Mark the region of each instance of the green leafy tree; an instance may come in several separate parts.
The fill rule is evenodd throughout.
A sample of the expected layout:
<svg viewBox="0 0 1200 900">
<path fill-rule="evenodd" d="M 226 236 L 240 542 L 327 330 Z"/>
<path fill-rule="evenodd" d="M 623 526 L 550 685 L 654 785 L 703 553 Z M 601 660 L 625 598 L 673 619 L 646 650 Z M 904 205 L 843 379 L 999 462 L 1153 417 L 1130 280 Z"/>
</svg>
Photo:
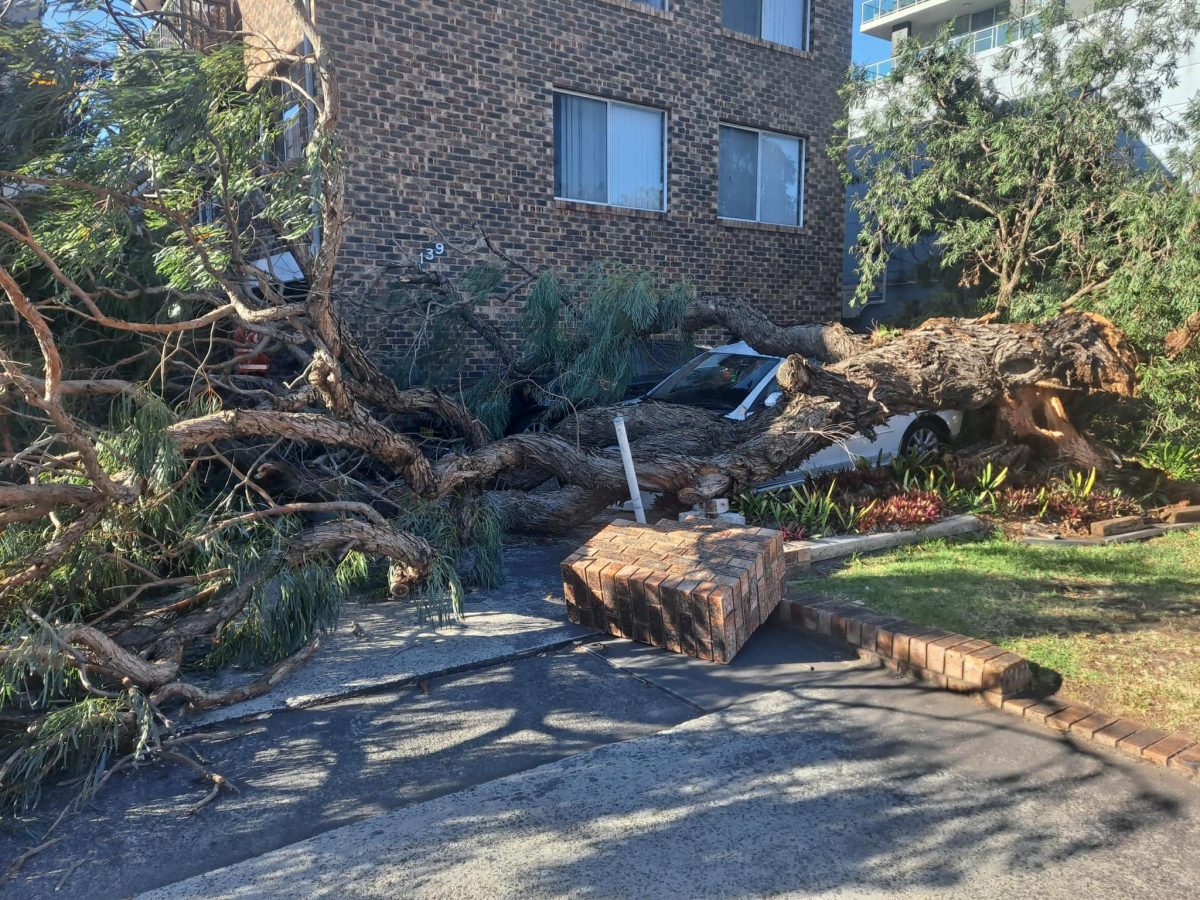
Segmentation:
<svg viewBox="0 0 1200 900">
<path fill-rule="evenodd" d="M 1168 430 L 1199 421 L 1194 334 L 1178 331 L 1200 308 L 1200 206 L 1194 193 L 1196 166 L 1194 136 L 1200 110 L 1195 101 L 1183 117 L 1167 118 L 1162 109 L 1165 92 L 1178 84 L 1178 64 L 1200 35 L 1200 8 L 1161 0 L 1100 3 L 1088 16 L 1071 18 L 1064 3 L 1047 4 L 1037 16 L 1008 26 L 1023 37 L 997 55 L 991 75 L 944 31 L 930 46 L 911 39 L 900 46 L 891 76 L 874 82 L 853 78 L 844 92 L 852 112 L 846 144 L 835 149 L 845 160 L 845 178 L 866 184 L 854 202 L 863 225 L 854 248 L 858 263 L 857 302 L 865 301 L 896 249 L 934 240 L 941 265 L 978 292 L 980 305 L 1011 321 L 1041 321 L 1068 308 L 1101 313 L 1127 332 L 1147 362 L 1143 390 L 1154 406 L 1155 425 Z M 1146 157 L 1147 141 L 1177 148 L 1163 161 Z M 1170 333 L 1177 333 L 1170 362 L 1163 353 Z"/>
</svg>

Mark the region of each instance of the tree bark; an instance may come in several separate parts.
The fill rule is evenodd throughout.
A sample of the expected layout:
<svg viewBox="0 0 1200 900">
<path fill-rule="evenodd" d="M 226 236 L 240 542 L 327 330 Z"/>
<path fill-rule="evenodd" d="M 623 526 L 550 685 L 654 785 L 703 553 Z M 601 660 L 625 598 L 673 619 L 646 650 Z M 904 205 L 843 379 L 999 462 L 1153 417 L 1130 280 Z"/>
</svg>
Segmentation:
<svg viewBox="0 0 1200 900">
<path fill-rule="evenodd" d="M 553 434 L 580 447 L 611 447 L 616 440 L 613 422 L 615 415 L 621 415 L 625 422 L 626 432 L 631 442 L 657 436 L 662 436 L 675 442 L 676 449 L 682 453 L 707 453 L 718 447 L 732 444 L 738 439 L 739 429 L 736 423 L 718 413 L 693 407 L 655 401 L 646 401 L 635 404 L 588 409 L 569 416 L 552 429 Z"/>
<path fill-rule="evenodd" d="M 294 538 L 289 546 L 287 559 L 290 565 L 297 565 L 314 556 L 322 554 L 338 554 L 354 548 L 368 554 L 390 558 L 407 580 L 415 581 L 425 576 L 434 562 L 436 554 L 430 544 L 423 538 L 385 526 L 374 525 L 354 519 L 344 519 L 315 526 Z"/>
<path fill-rule="evenodd" d="M 381 461 L 403 476 L 415 493 L 424 496 L 432 494 L 436 486 L 433 470 L 428 461 L 411 440 L 372 420 L 349 422 L 318 414 L 236 409 L 223 411 L 173 424 L 168 431 L 183 452 L 190 451 L 206 444 L 242 437 L 276 438 L 357 449 Z"/>
<path fill-rule="evenodd" d="M 608 506 L 623 499 L 623 491 L 614 488 L 592 489 L 575 486 L 568 486 L 554 491 L 532 493 L 524 491 L 490 491 L 485 494 L 485 502 L 493 514 L 497 516 L 506 532 L 514 534 L 537 535 L 560 534 L 587 523 Z"/>
<path fill-rule="evenodd" d="M 1200 309 L 1191 315 L 1181 326 L 1168 334 L 1165 344 L 1165 354 L 1170 359 L 1174 359 L 1200 339 Z"/>
<path fill-rule="evenodd" d="M 759 353 L 781 356 L 797 354 L 827 362 L 840 361 L 863 351 L 871 345 L 870 339 L 858 334 L 839 324 L 810 324 L 778 325 L 758 309 L 739 299 L 712 295 L 701 295 L 689 303 L 684 318 L 684 329 L 693 332 L 712 326 L 721 327 L 752 346 Z"/>
<path fill-rule="evenodd" d="M 1073 466 L 1087 470 L 1108 468 L 1114 461 L 1114 454 L 1090 440 L 1071 423 L 1059 395 L 1052 391 L 1035 387 L 1026 387 L 1005 398 L 998 406 L 996 423 L 997 437 L 1005 441 L 1026 441 L 1039 445 L 1052 452 L 1055 458 Z"/>
</svg>

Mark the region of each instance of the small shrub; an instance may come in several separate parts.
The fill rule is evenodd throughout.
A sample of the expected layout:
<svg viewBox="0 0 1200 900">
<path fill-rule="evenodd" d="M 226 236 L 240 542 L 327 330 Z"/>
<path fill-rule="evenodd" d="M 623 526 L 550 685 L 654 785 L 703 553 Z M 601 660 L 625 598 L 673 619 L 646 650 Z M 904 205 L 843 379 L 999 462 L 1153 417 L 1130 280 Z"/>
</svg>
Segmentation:
<svg viewBox="0 0 1200 900">
<path fill-rule="evenodd" d="M 1097 474 L 1096 468 L 1092 468 L 1088 474 L 1078 471 L 1070 471 L 1065 478 L 1056 479 L 1051 482 L 1054 490 L 1077 501 L 1086 502 L 1096 488 Z"/>
<path fill-rule="evenodd" d="M 746 492 L 733 499 L 733 507 L 747 517 L 748 523 L 779 529 L 787 540 L 796 540 L 833 533 L 844 533 L 854 531 L 860 518 L 870 508 L 872 500 L 861 504 L 846 495 L 837 477 L 815 479 L 802 485 L 789 487 L 785 494 L 759 493 Z M 869 474 L 868 470 L 841 473 L 860 484 L 866 482 L 854 476 Z"/>
<path fill-rule="evenodd" d="M 840 521 L 838 504 L 833 498 L 837 485 L 837 480 L 833 479 L 822 494 L 818 485 L 808 485 L 794 486 L 789 489 L 789 499 L 782 503 L 779 521 L 781 526 L 794 529 L 803 529 L 816 536 L 827 533 L 831 530 L 831 522 Z"/>
<path fill-rule="evenodd" d="M 1086 481 L 1072 483 L 1069 479 L 1056 481 L 1039 489 L 1028 487 L 1008 487 L 997 496 L 997 511 L 1006 518 L 1031 519 L 1047 524 L 1063 525 L 1077 531 L 1094 522 L 1122 516 L 1140 514 L 1143 510 L 1139 503 L 1115 490 L 1086 485 Z"/>
<path fill-rule="evenodd" d="M 915 490 L 892 496 L 873 505 L 864 511 L 857 524 L 860 531 L 869 532 L 906 530 L 922 527 L 938 521 L 946 511 L 946 503 L 935 491 Z"/>
<path fill-rule="evenodd" d="M 927 452 L 923 453 L 912 452 L 894 456 L 889 465 L 890 472 L 895 481 L 902 484 L 914 483 L 925 480 L 930 473 L 939 468 L 934 454 Z"/>
<path fill-rule="evenodd" d="M 1189 481 L 1200 481 L 1200 447 L 1194 447 L 1170 440 L 1160 440 L 1147 446 L 1137 460 L 1147 468 L 1159 470 L 1174 480 Z"/>
<path fill-rule="evenodd" d="M 960 486 L 954 469 L 929 455 L 897 458 L 890 466 L 853 470 L 819 476 L 781 493 L 744 494 L 734 499 L 734 508 L 746 515 L 748 523 L 780 529 L 788 540 L 813 538 L 828 534 L 904 530 L 932 524 L 953 510 L 985 513 L 1009 520 L 1035 521 L 1078 531 L 1096 521 L 1144 512 L 1142 504 L 1114 489 L 1099 484 L 1096 471 L 1068 473 L 1041 486 L 1018 486 L 1011 484 L 1009 469 L 986 465 L 978 475 Z"/>
<path fill-rule="evenodd" d="M 999 490 L 1008 478 L 1008 467 L 996 471 L 990 460 L 977 477 L 975 494 L 973 499 L 972 508 L 977 510 L 998 511 L 999 507 Z"/>
<path fill-rule="evenodd" d="M 1036 517 L 1041 518 L 1044 514 L 1046 506 L 1046 490 L 1029 487 L 1010 487 L 1001 492 L 998 497 L 998 512 L 1006 518 L 1021 518 Z"/>
<path fill-rule="evenodd" d="M 852 503 L 834 508 L 839 522 L 841 533 L 853 533 L 862 531 L 861 523 L 866 517 L 878 504 L 878 500 L 872 500 L 864 508 Z"/>
</svg>

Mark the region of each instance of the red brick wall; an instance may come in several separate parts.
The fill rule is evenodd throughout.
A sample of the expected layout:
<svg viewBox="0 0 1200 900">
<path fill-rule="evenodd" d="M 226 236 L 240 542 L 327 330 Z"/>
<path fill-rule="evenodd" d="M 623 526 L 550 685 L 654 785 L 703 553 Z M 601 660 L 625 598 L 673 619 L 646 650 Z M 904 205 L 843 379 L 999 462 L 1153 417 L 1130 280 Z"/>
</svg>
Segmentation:
<svg viewBox="0 0 1200 900">
<path fill-rule="evenodd" d="M 782 320 L 830 320 L 840 316 L 839 286 L 843 233 L 843 190 L 825 150 L 840 110 L 836 89 L 849 63 L 851 8 L 844 0 L 813 0 L 811 52 L 794 52 L 722 30 L 719 0 L 673 0 L 665 16 L 629 0 L 576 0 L 566 3 L 513 0 L 345 0 L 334 4 L 318 1 L 317 20 L 342 84 L 349 209 L 344 275 L 358 277 L 375 265 L 410 260 L 433 236 L 418 220 L 461 235 L 478 220 L 501 245 L 524 258 L 575 272 L 596 259 L 613 259 L 658 271 L 665 279 L 689 281 L 702 290 L 742 295 Z M 556 87 L 668 110 L 668 211 L 660 213 L 592 207 L 553 200 L 553 91 Z M 718 125 L 725 121 L 808 137 L 805 224 L 801 229 L 717 220 Z M 383 355 L 404 349 L 411 329 L 381 295 L 366 312 L 347 311 L 360 333 Z M 243 0 L 243 9 L 264 0 Z"/>
</svg>

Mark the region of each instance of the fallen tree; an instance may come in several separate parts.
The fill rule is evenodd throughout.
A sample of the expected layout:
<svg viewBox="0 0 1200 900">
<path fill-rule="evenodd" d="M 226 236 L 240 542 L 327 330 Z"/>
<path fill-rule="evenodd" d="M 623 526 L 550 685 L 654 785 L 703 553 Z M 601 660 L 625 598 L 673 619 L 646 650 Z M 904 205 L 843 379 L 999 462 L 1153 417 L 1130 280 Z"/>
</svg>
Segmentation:
<svg viewBox="0 0 1200 900">
<path fill-rule="evenodd" d="M 677 497 L 687 505 L 728 495 L 794 469 L 825 446 L 859 432 L 869 434 L 891 416 L 937 408 L 975 410 L 997 405 L 1028 415 L 1036 424 L 1038 409 L 1025 412 L 1026 402 L 1058 403 L 1061 394 L 1104 392 L 1128 397 L 1134 391 L 1137 359 L 1122 335 L 1100 316 L 1070 312 L 1042 325 L 1006 324 L 987 321 L 935 320 L 828 366 L 814 365 L 806 355 L 790 355 L 776 377 L 789 399 L 778 411 L 764 413 L 736 426 L 696 410 L 674 410 L 663 431 L 655 433 L 647 422 L 663 411 L 652 406 L 636 418 L 633 446 L 641 488 Z M 622 493 L 625 478 L 615 454 L 584 449 L 565 440 L 542 436 L 517 436 L 495 441 L 487 449 L 442 464 L 438 479 L 445 489 L 471 479 L 489 480 L 507 468 L 534 468 L 577 488 L 596 492 L 593 501 L 575 491 L 562 496 L 559 520 L 550 515 L 551 500 L 540 498 L 538 523 L 577 521 L 580 507 L 595 512 Z M 1056 431 L 1040 426 L 1023 436 L 1044 441 L 1044 450 L 1070 464 L 1086 467 L 1104 463 L 1111 457 L 1070 424 L 1064 417 Z M 559 432 L 589 437 L 595 447 L 612 443 L 602 424 L 617 410 L 592 410 L 560 425 Z M 707 452 L 682 453 L 679 445 L 694 444 L 696 434 L 712 434 Z"/>
<path fill-rule="evenodd" d="M 1108 405 L 1089 424 L 1132 457 L 1160 441 L 1177 442 L 1186 453 L 1200 431 L 1200 199 L 1196 191 L 1200 159 L 1194 139 L 1200 110 L 1193 95 L 1165 105 L 1200 40 L 1200 6 L 1151 0 L 1089 4 L 1086 15 L 1069 4 L 1043 4 L 1022 14 L 1020 40 L 985 61 L 947 31 L 903 44 L 885 78 L 848 80 L 841 95 L 855 114 L 837 149 L 854 212 L 855 304 L 863 304 L 886 278 L 890 258 L 912 252 L 921 260 L 929 299 L 956 282 L 960 302 L 1011 321 L 1043 321 L 1065 310 L 1091 310 L 1124 331 L 1142 360 L 1138 403 Z M 1063 395 L 1030 389 L 1001 407 L 1005 435 L 1072 447 L 1073 458 L 1093 465 L 1105 462 L 1072 425 Z M 1147 165 L 1144 143 L 1156 144 L 1160 164 Z"/>
<path fill-rule="evenodd" d="M 338 279 L 345 209 L 336 139 L 337 85 L 314 28 L 298 5 L 297 25 L 309 38 L 315 127 L 304 159 L 265 163 L 281 130 L 280 97 L 248 90 L 241 46 L 192 51 L 140 44 L 121 27 L 122 54 L 97 60 L 105 44 L 56 55 L 56 41 L 34 33 L 7 64 L 26 75 L 6 82 L 5 106 L 17 122 L 29 99 L 12 91 L 46 88 L 37 126 L 0 176 L 0 285 L 9 313 L 0 347 L 0 397 L 11 444 L 0 460 L 0 684 L 9 700 L 0 754 L 0 798 L 32 804 L 43 777 L 70 764 L 93 766 L 119 749 L 164 756 L 170 725 L 180 708 L 207 708 L 263 692 L 315 651 L 314 635 L 335 623 L 341 599 L 383 567 L 389 593 L 431 603 L 495 578 L 500 529 L 546 534 L 584 522 L 626 493 L 624 470 L 611 445 L 612 406 L 576 411 L 549 433 L 501 437 L 468 402 L 423 384 L 402 388 L 381 372 L 340 316 L 363 289 Z M 490 263 L 457 276 L 404 265 L 380 272 L 440 316 L 453 314 L 495 351 L 505 378 L 520 381 L 558 359 L 557 389 L 569 401 L 610 398 L 619 379 L 595 379 L 577 361 L 607 364 L 641 339 L 663 331 L 720 327 L 788 359 L 778 375 L 788 401 L 741 424 L 701 410 L 648 403 L 619 409 L 627 419 L 641 488 L 689 504 L 729 494 L 789 470 L 828 444 L 910 410 L 999 406 L 1061 459 L 1085 464 L 1104 455 L 1058 411 L 1064 394 L 1133 392 L 1135 359 L 1120 333 L 1101 318 L 1070 311 L 1040 326 L 940 319 L 886 340 L 861 338 L 838 325 L 779 326 L 737 299 L 657 292 L 646 273 L 600 271 L 585 291 L 565 288 L 553 271 L 509 257 L 482 234 L 473 245 Z M 570 347 L 514 348 L 471 307 L 497 298 L 522 297 L 528 316 Z M 304 271 L 305 294 L 286 291 L 251 262 L 267 238 L 288 248 Z M 222 694 L 202 689 L 188 674 L 237 660 L 271 664 L 267 676 Z M 265 354 L 283 361 L 264 374 L 242 365 Z M 150 89 L 177 102 L 146 107 Z M 93 112 L 80 123 L 71 118 L 84 98 Z M 202 138 L 191 144 L 175 140 L 183 127 Z M 516 490 L 552 479 L 556 490 Z"/>
</svg>

